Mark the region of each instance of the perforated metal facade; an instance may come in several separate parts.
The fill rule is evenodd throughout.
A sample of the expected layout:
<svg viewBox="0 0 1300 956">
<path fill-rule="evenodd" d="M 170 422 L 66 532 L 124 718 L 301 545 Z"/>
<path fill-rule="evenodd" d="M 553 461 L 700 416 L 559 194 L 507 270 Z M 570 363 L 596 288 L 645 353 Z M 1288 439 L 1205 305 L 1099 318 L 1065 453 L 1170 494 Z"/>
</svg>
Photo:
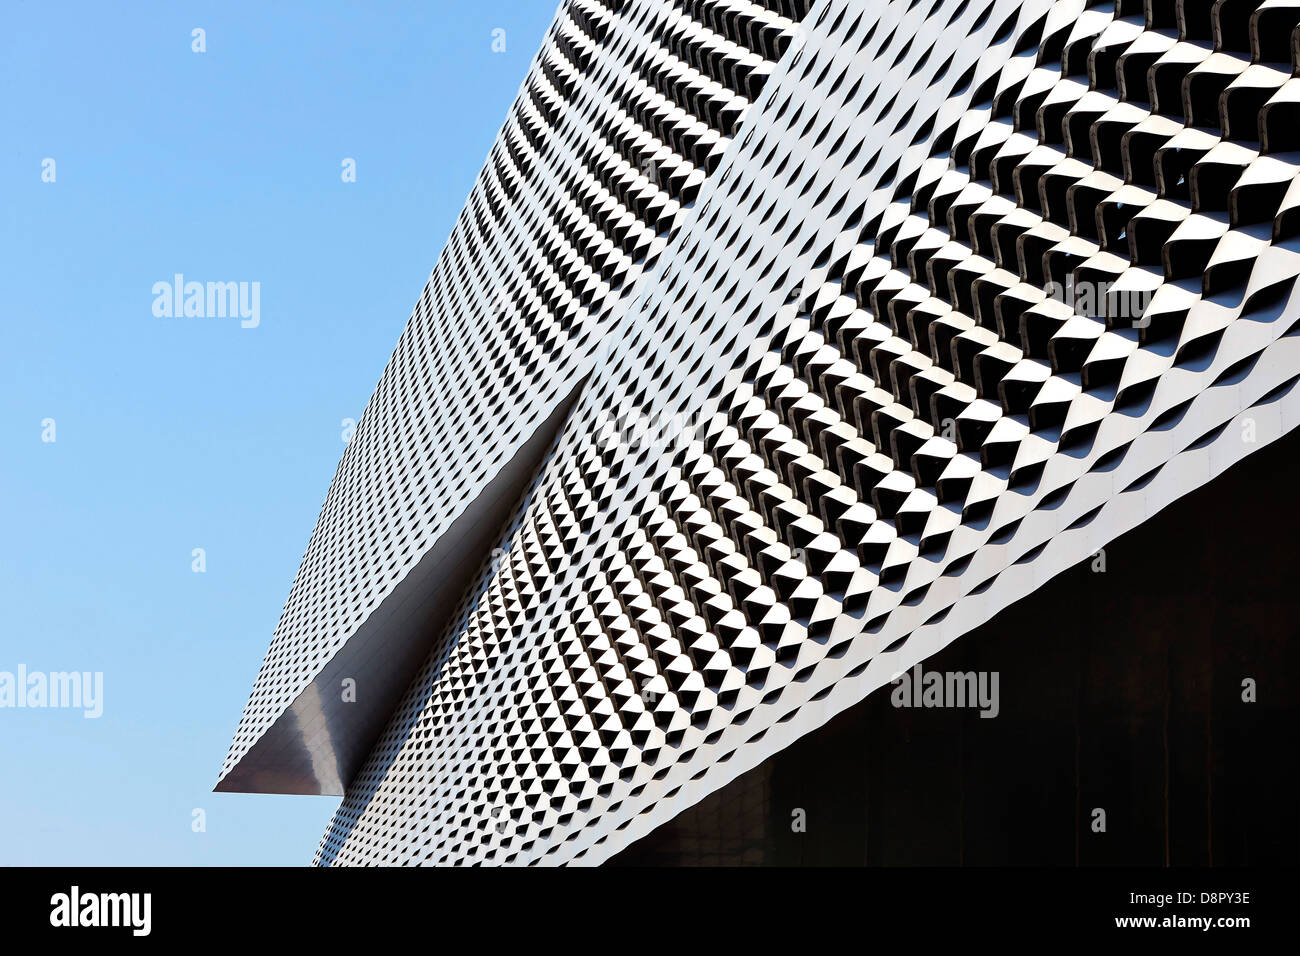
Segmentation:
<svg viewBox="0 0 1300 956">
<path fill-rule="evenodd" d="M 316 856 L 319 863 L 598 863 L 1297 423 L 1297 341 L 1296 86 L 1298 2 L 1085 3 L 1081 0 L 820 0 L 808 11 L 788 2 L 631 2 L 565 4 L 343 461 L 222 775 L 225 789 L 325 790 L 346 784 L 346 796 Z M 375 657 L 405 689 L 362 720 L 337 703 L 335 680 Z M 419 624 L 399 612 L 430 579 L 409 573 L 432 556 L 469 570 Z M 455 523 L 489 496 L 502 506 L 475 516 L 476 536 Z"/>
</svg>

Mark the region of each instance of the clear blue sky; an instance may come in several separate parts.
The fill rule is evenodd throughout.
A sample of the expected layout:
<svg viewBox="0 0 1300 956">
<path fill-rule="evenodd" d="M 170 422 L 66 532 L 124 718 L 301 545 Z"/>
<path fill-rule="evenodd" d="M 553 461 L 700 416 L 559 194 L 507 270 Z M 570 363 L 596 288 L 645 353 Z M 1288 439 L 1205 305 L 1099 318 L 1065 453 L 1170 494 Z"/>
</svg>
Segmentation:
<svg viewBox="0 0 1300 956">
<path fill-rule="evenodd" d="M 360 416 L 555 10 L 550 0 L 376 3 L 5 2 L 0 7 L 0 580 L 0 671 L 103 671 L 105 713 L 95 721 L 74 710 L 0 708 L 0 864 L 301 864 L 309 862 L 338 798 L 212 794 L 213 785 L 343 448 L 341 420 Z M 155 318 L 152 287 L 179 272 L 191 280 L 260 282 L 260 326 L 249 330 L 230 318 Z M 192 573 L 192 549 L 205 548 L 207 572 Z M 191 52 L 193 28 L 206 30 L 206 53 Z M 343 159 L 356 160 L 356 183 L 341 182 Z M 206 810 L 206 833 L 191 830 L 193 809 Z M 505 53 L 491 50 L 495 28 L 505 29 Z M 55 420 L 55 442 L 41 441 L 46 418 Z M 53 184 L 41 181 L 46 158 L 55 160 Z"/>
</svg>

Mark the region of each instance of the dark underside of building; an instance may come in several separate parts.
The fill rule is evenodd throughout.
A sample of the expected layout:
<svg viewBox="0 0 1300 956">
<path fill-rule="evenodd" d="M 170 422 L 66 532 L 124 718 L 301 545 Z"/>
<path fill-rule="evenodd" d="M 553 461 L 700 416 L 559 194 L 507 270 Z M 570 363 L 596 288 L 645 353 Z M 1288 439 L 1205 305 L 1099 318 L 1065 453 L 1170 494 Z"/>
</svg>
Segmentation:
<svg viewBox="0 0 1300 956">
<path fill-rule="evenodd" d="M 983 719 L 978 708 L 897 707 L 888 685 L 615 856 L 609 865 L 1237 865 L 1293 862 L 1297 856 L 1297 700 L 1300 513 L 1289 493 L 1300 477 L 1299 430 L 1264 448 L 1106 547 L 1104 572 L 1094 571 L 1094 558 L 1073 567 L 923 663 L 924 672 L 998 672 L 998 714 Z M 1247 702 L 1246 681 L 1254 681 L 1255 701 Z"/>
</svg>

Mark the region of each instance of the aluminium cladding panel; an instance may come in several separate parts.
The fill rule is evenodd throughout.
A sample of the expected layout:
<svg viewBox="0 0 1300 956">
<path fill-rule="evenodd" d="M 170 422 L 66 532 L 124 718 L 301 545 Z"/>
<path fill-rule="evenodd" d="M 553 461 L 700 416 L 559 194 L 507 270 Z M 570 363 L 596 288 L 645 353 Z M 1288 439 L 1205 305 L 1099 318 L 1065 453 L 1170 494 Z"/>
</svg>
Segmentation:
<svg viewBox="0 0 1300 956">
<path fill-rule="evenodd" d="M 456 588 L 481 560 L 483 537 L 502 516 L 498 501 L 517 495 L 520 475 L 536 467 L 558 421 L 640 274 L 659 260 L 682 213 L 730 143 L 774 60 L 787 46 L 808 0 L 717 0 L 683 6 L 666 0 L 570 0 L 563 2 L 342 460 L 220 774 L 218 789 L 310 793 L 341 791 L 438 631 Z M 341 710 L 341 679 L 357 680 L 355 700 Z M 442 584 L 437 594 L 427 592 L 434 574 Z M 451 547 L 464 534 L 473 546 Z"/>
<path fill-rule="evenodd" d="M 308 687 L 217 784 L 216 791 L 342 795 L 391 713 L 392 702 L 398 700 L 455 607 L 478 564 L 530 486 L 577 394 L 576 388 L 445 530 L 383 603 L 357 630 L 348 646 L 328 661 Z M 361 705 L 365 697 L 373 698 L 367 707 Z"/>
<path fill-rule="evenodd" d="M 643 278 L 545 466 L 500 539 L 504 558 L 484 565 L 348 791 L 317 852 L 317 863 L 597 863 L 870 693 L 1049 578 L 1297 424 L 1297 171 L 1290 153 L 1296 92 L 1292 46 L 1268 38 L 1296 35 L 1297 4 L 1203 6 L 1168 30 L 1164 5 L 1148 4 L 1153 31 L 1131 10 L 1073 2 L 821 2 L 747 117 L 744 131 L 683 221 L 673 260 Z M 1065 276 L 1144 295 L 1140 315 L 1077 311 L 1047 288 Z M 666 440 L 626 440 L 628 420 L 696 424 Z"/>
</svg>

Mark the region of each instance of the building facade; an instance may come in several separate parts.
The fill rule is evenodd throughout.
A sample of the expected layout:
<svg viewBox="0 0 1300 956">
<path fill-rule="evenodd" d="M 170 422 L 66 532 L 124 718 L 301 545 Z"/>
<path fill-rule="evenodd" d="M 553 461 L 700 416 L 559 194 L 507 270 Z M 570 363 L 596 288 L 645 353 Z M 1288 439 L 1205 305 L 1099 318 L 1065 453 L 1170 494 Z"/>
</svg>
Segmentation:
<svg viewBox="0 0 1300 956">
<path fill-rule="evenodd" d="M 600 864 L 708 798 L 1297 424 L 1299 251 L 1296 2 L 1123 0 L 565 0 L 341 462 L 217 784 L 217 790 L 344 795 L 315 860 L 325 864 Z"/>
</svg>

